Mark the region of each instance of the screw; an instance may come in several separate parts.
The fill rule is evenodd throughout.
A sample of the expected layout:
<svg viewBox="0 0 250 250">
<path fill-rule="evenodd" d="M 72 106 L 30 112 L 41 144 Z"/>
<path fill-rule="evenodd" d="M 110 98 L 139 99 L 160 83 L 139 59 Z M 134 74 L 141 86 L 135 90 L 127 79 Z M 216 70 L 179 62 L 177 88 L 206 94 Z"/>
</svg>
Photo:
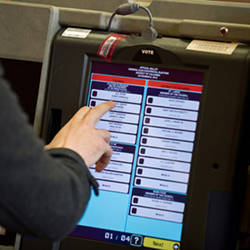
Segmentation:
<svg viewBox="0 0 250 250">
<path fill-rule="evenodd" d="M 229 32 L 228 28 L 226 27 L 221 27 L 220 30 L 221 35 L 224 36 Z"/>
</svg>

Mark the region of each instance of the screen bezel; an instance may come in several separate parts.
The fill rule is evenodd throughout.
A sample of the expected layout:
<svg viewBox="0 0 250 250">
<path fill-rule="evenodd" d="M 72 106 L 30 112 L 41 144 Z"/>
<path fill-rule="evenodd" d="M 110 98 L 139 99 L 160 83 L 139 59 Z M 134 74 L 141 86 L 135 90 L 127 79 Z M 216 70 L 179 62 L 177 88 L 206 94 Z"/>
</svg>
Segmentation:
<svg viewBox="0 0 250 250">
<path fill-rule="evenodd" d="M 235 246 L 236 238 L 235 230 L 238 224 L 239 216 L 235 211 L 239 209 L 228 206 L 235 199 L 240 202 L 242 197 L 235 196 L 238 184 L 235 180 L 235 172 L 244 179 L 247 171 L 241 159 L 246 158 L 244 154 L 245 150 L 239 151 L 240 145 L 244 106 L 247 93 L 249 50 L 248 46 L 238 46 L 232 55 L 225 55 L 185 50 L 191 40 L 185 39 L 163 37 L 153 41 L 147 41 L 137 38 L 121 40 L 113 54 L 112 62 L 125 63 L 130 63 L 141 48 L 151 48 L 159 52 L 161 61 L 154 61 L 151 65 L 161 64 L 162 67 L 176 67 L 182 69 L 186 69 L 206 71 L 203 92 L 200 103 L 199 118 L 196 135 L 197 142 L 193 154 L 191 167 L 190 180 L 189 193 L 186 204 L 181 245 L 184 250 L 191 246 L 198 249 L 224 249 L 228 250 Z M 64 38 L 61 35 L 64 29 L 57 34 L 51 56 L 51 65 L 43 126 L 42 138 L 47 139 L 48 123 L 50 109 L 55 107 L 62 110 L 62 126 L 83 103 L 79 94 L 84 87 L 83 76 L 83 58 L 101 60 L 96 55 L 99 44 L 110 34 L 93 30 L 86 39 Z M 139 64 L 148 64 L 151 59 L 145 57 L 135 61 Z M 62 94 L 68 91 L 69 87 L 68 82 L 72 90 L 73 100 Z M 213 223 L 219 221 L 224 225 L 232 225 L 225 228 L 213 227 Z M 98 246 L 102 248 L 106 245 L 101 242 Z M 216 245 L 212 243 L 216 240 Z M 233 219 L 233 223 L 229 220 Z"/>
</svg>

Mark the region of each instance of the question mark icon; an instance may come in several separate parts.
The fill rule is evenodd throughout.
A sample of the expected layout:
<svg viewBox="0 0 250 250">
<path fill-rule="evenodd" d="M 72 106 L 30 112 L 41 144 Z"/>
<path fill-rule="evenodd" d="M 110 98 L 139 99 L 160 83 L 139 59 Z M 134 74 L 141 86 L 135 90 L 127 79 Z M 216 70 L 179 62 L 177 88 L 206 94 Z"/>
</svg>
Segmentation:
<svg viewBox="0 0 250 250">
<path fill-rule="evenodd" d="M 142 237 L 141 236 L 133 235 L 132 234 L 131 241 L 131 245 L 137 246 L 141 246 L 142 244 Z"/>
<path fill-rule="evenodd" d="M 139 240 L 139 237 L 136 236 L 135 239 L 135 244 L 136 246 Z"/>
</svg>

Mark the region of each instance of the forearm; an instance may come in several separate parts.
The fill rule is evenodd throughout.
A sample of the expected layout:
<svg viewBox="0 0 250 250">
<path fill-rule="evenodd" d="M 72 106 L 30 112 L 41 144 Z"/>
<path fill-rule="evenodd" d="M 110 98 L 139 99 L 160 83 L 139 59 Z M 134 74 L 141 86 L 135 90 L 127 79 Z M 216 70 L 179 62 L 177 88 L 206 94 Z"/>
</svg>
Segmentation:
<svg viewBox="0 0 250 250">
<path fill-rule="evenodd" d="M 1 192 L 0 205 L 0 224 L 15 231 L 34 233 L 42 237 L 51 238 L 60 238 L 71 231 L 82 215 L 89 198 L 90 192 L 90 178 L 88 170 L 84 162 L 78 154 L 66 149 L 59 149 L 48 151 L 44 151 L 44 143 L 33 135 L 33 131 L 32 126 L 28 125 L 27 118 L 19 106 L 16 98 L 10 90 L 7 84 L 1 77 L 1 68 L 0 71 L 0 129 L 1 133 L 0 154 L 0 188 Z"/>
</svg>

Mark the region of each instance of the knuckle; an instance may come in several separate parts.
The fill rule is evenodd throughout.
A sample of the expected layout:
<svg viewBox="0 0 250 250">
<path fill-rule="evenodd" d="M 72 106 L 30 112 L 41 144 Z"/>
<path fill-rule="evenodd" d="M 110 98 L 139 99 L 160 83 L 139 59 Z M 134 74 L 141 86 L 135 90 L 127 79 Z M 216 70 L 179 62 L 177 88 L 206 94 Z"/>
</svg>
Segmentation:
<svg viewBox="0 0 250 250">
<path fill-rule="evenodd" d="M 111 135 L 110 131 L 106 130 L 105 129 L 106 134 L 106 138 L 107 136 L 110 140 Z"/>
<path fill-rule="evenodd" d="M 90 110 L 90 107 L 86 106 L 84 106 L 79 109 L 80 113 L 85 112 Z"/>
</svg>

